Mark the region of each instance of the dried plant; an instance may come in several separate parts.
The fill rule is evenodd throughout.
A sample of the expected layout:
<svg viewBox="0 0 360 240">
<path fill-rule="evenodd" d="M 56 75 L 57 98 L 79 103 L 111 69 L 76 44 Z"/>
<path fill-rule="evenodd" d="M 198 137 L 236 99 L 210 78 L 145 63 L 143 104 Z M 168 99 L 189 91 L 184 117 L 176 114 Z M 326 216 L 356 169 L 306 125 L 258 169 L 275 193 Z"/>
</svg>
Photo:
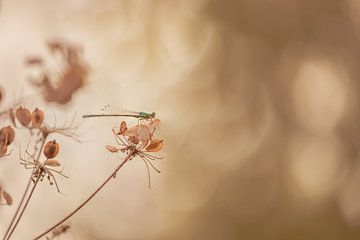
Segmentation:
<svg viewBox="0 0 360 240">
<path fill-rule="evenodd" d="M 119 129 L 113 128 L 112 130 L 118 147 L 107 145 L 106 149 L 112 153 L 125 153 L 126 157 L 122 161 L 114 170 L 96 190 L 84 201 L 75 209 L 53 226 L 35 238 L 35 240 L 43 237 L 50 232 L 60 226 L 74 215 L 81 209 L 96 195 L 105 187 L 110 180 L 114 178 L 119 170 L 129 161 L 130 161 L 136 157 L 140 157 L 144 162 L 147 168 L 149 179 L 149 188 L 150 186 L 150 177 L 149 164 L 156 172 L 161 173 L 153 164 L 152 162 L 162 158 L 149 153 L 159 152 L 163 146 L 163 140 L 154 138 L 154 133 L 160 126 L 160 120 L 156 119 L 151 119 L 147 120 L 138 121 L 138 124 L 128 128 L 125 122 L 121 122 Z"/>
<path fill-rule="evenodd" d="M 63 168 L 59 169 L 62 165 L 58 157 L 61 145 L 55 138 L 56 134 L 70 138 L 78 142 L 82 142 L 76 131 L 79 126 L 74 125 L 75 113 L 69 125 L 68 123 L 58 128 L 55 114 L 55 123 L 51 125 L 47 123 L 46 114 L 39 106 L 31 110 L 19 102 L 0 111 L 0 119 L 8 122 L 0 127 L 0 158 L 7 156 L 15 156 L 9 148 L 17 138 L 19 130 L 29 133 L 29 141 L 23 153 L 19 146 L 19 164 L 30 172 L 28 180 L 23 193 L 19 199 L 14 213 L 3 236 L 3 240 L 9 240 L 17 228 L 40 182 L 47 182 L 51 185 L 55 185 L 57 192 L 61 193 L 60 187 L 57 181 L 58 176 L 70 178 L 63 173 Z M 148 187 L 151 187 L 150 167 L 158 173 L 160 173 L 155 164 L 161 157 L 154 155 L 162 150 L 164 144 L 163 140 L 155 137 L 155 132 L 160 128 L 160 120 L 155 118 L 155 113 L 135 112 L 125 114 L 96 114 L 84 115 L 85 118 L 110 116 L 133 117 L 138 119 L 137 124 L 128 126 L 126 122 L 122 121 L 119 126 L 111 130 L 115 138 L 116 144 L 105 146 L 108 151 L 116 155 L 126 154 L 119 164 L 96 190 L 74 210 L 35 239 L 39 239 L 51 233 L 46 239 L 53 239 L 67 232 L 71 226 L 64 223 L 81 209 L 114 178 L 120 169 L 128 162 L 137 157 L 145 163 L 148 176 Z M 89 73 L 89 68 L 82 57 L 82 49 L 78 46 L 62 40 L 54 40 L 47 43 L 48 50 L 55 59 L 60 59 L 62 68 L 57 69 L 60 73 L 54 74 L 43 57 L 35 56 L 26 58 L 26 65 L 41 71 L 40 76 L 31 78 L 30 83 L 41 91 L 44 102 L 54 102 L 58 104 L 66 104 L 72 99 L 75 92 L 84 86 Z M 13 197 L 0 186 L 0 205 L 13 205 Z M 5 91 L 0 87 L 0 105 L 3 101 Z"/>
<path fill-rule="evenodd" d="M 82 57 L 82 49 L 74 44 L 61 40 L 52 40 L 47 43 L 47 47 L 53 57 L 60 56 L 61 60 L 62 69 L 59 70 L 61 74 L 54 74 L 45 64 L 45 60 L 39 56 L 28 57 L 25 62 L 29 66 L 37 68 L 42 72 L 41 76 L 36 79 L 31 78 L 30 82 L 35 86 L 41 89 L 45 101 L 50 102 L 55 102 L 59 104 L 66 104 L 72 99 L 72 95 L 79 89 L 83 87 L 86 81 L 89 72 L 89 68 Z"/>
</svg>

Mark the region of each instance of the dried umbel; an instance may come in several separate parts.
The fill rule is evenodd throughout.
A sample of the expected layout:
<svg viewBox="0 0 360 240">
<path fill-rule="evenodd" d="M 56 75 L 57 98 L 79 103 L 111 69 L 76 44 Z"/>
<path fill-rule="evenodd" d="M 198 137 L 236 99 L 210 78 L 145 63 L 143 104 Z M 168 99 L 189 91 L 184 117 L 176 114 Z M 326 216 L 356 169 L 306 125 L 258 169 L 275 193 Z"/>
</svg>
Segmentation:
<svg viewBox="0 0 360 240">
<path fill-rule="evenodd" d="M 58 74 L 51 74 L 51 71 L 39 62 L 36 58 L 29 62 L 29 59 L 27 62 L 29 66 L 38 67 L 42 72 L 42 77 L 39 79 L 32 79 L 31 82 L 34 86 L 41 88 L 44 98 L 48 102 L 55 102 L 59 104 L 66 104 L 72 99 L 72 95 L 79 89 L 84 86 L 90 69 L 82 58 L 82 49 L 76 45 L 60 40 L 52 40 L 47 43 L 49 51 L 54 54 L 57 54 L 61 57 L 63 69 L 57 69 Z M 41 63 L 44 61 L 41 58 Z M 49 76 L 55 76 L 53 78 Z"/>
<path fill-rule="evenodd" d="M 128 128 L 125 122 L 121 122 L 119 131 L 115 131 L 115 129 L 112 129 L 119 147 L 112 146 L 110 145 L 106 145 L 106 149 L 112 153 L 124 152 L 122 153 L 132 154 L 132 158 L 139 156 L 144 162 L 146 166 L 148 172 L 149 180 L 149 188 L 150 186 L 150 177 L 149 164 L 156 172 L 160 173 L 160 171 L 156 168 L 152 162 L 156 160 L 162 158 L 149 154 L 161 151 L 163 144 L 163 139 L 153 139 L 154 131 L 160 127 L 160 120 L 156 119 L 156 121 L 151 120 L 147 121 L 139 121 L 139 123 L 133 126 Z"/>
<path fill-rule="evenodd" d="M 16 111 L 15 113 L 16 119 L 20 122 L 22 126 L 26 127 L 30 124 L 31 118 L 31 112 L 26 108 L 24 108 L 20 106 Z"/>
<path fill-rule="evenodd" d="M 36 128 L 40 128 L 44 120 L 44 112 L 42 111 L 37 108 L 35 108 L 35 109 L 31 114 L 31 119 L 32 127 Z"/>
<path fill-rule="evenodd" d="M 44 148 L 44 155 L 49 159 L 54 158 L 58 155 L 59 149 L 59 144 L 55 141 L 57 140 L 52 140 L 54 141 L 50 141 L 47 143 L 46 144 Z"/>
</svg>

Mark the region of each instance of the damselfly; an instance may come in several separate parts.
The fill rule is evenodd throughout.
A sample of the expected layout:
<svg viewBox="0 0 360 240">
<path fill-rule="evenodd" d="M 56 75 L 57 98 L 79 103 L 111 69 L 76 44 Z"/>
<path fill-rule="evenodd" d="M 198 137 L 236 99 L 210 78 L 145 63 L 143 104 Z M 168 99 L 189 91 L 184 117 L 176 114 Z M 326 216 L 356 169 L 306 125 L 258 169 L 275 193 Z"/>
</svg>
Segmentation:
<svg viewBox="0 0 360 240">
<path fill-rule="evenodd" d="M 132 117 L 137 118 L 140 120 L 147 120 L 154 119 L 156 115 L 155 112 L 150 113 L 141 111 L 141 112 L 132 111 L 128 110 L 121 110 L 121 112 L 110 113 L 98 114 L 91 114 L 83 115 L 83 118 L 103 117 Z M 109 108 L 111 106 L 107 105 L 107 106 L 101 110 L 105 110 Z"/>
</svg>

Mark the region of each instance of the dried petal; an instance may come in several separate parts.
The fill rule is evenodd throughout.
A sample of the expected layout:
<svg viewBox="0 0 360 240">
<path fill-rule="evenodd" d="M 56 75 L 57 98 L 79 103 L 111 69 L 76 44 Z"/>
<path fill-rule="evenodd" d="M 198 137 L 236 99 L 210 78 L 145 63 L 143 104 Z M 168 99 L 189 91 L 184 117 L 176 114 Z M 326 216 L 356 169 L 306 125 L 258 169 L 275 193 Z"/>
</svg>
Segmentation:
<svg viewBox="0 0 360 240">
<path fill-rule="evenodd" d="M 144 146 L 147 145 L 148 142 L 150 138 L 150 131 L 148 126 L 146 125 L 140 125 L 140 127 L 138 129 L 137 133 L 137 137 L 139 141 L 144 143 Z"/>
<path fill-rule="evenodd" d="M 105 148 L 109 151 L 113 153 L 115 153 L 119 151 L 119 149 L 115 147 L 110 145 L 106 145 Z"/>
<path fill-rule="evenodd" d="M 127 126 L 125 121 L 122 121 L 120 125 L 120 129 L 119 130 L 118 135 L 123 135 L 127 129 Z"/>
<path fill-rule="evenodd" d="M 7 126 L 0 129 L 0 145 L 2 142 L 2 144 L 7 146 L 11 144 L 14 140 L 15 136 L 15 132 L 11 126 Z"/>
<path fill-rule="evenodd" d="M 2 192 L 3 194 L 3 196 L 6 202 L 6 204 L 10 206 L 11 204 L 12 206 L 13 200 L 11 196 L 8 192 L 4 191 Z"/>
<path fill-rule="evenodd" d="M 44 112 L 38 109 L 39 108 L 34 108 L 36 109 L 32 112 L 31 117 L 31 122 L 33 127 L 38 128 L 42 125 L 44 118 Z"/>
<path fill-rule="evenodd" d="M 152 141 L 151 142 L 146 148 L 146 151 L 149 152 L 157 152 L 161 150 L 163 146 L 163 140 L 157 139 Z"/>
<path fill-rule="evenodd" d="M 16 115 L 17 120 L 25 127 L 28 126 L 31 120 L 31 112 L 26 108 L 19 107 L 16 111 L 15 115 Z"/>
<path fill-rule="evenodd" d="M 59 144 L 55 141 L 57 140 L 52 140 L 54 141 L 50 141 L 45 145 L 44 150 L 44 154 L 48 159 L 53 158 L 57 156 L 59 151 Z"/>
<path fill-rule="evenodd" d="M 124 134 L 126 136 L 130 136 L 128 137 L 133 136 L 137 136 L 138 128 L 139 130 L 140 125 L 135 125 L 131 127 L 126 130 Z"/>
<path fill-rule="evenodd" d="M 56 167 L 62 165 L 55 159 L 50 159 L 46 161 L 45 160 L 45 165 L 53 167 Z"/>
<path fill-rule="evenodd" d="M 129 136 L 129 141 L 133 143 L 134 144 L 138 144 L 139 142 L 138 138 L 135 136 Z"/>
<path fill-rule="evenodd" d="M 149 126 L 150 131 L 155 131 L 155 130 L 160 128 L 161 124 L 161 121 L 158 119 L 154 119 L 148 124 Z"/>
</svg>

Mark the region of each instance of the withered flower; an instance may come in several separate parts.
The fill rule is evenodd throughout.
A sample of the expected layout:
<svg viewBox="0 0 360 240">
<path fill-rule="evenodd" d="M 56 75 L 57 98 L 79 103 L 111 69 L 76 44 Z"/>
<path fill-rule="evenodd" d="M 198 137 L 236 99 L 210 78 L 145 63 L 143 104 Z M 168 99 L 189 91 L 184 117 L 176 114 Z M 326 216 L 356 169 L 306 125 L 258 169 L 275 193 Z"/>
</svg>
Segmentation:
<svg viewBox="0 0 360 240">
<path fill-rule="evenodd" d="M 15 113 L 16 119 L 20 122 L 22 126 L 27 127 L 29 124 L 31 120 L 31 112 L 26 108 L 24 108 L 20 106 L 16 111 Z"/>
<path fill-rule="evenodd" d="M 44 155 L 49 159 L 54 158 L 58 155 L 59 149 L 59 144 L 55 141 L 57 140 L 52 140 L 54 141 L 50 141 L 45 145 L 44 150 Z"/>
<path fill-rule="evenodd" d="M 159 139 L 152 139 L 153 136 L 156 129 L 158 129 L 160 125 L 160 121 L 159 120 L 154 123 L 153 121 L 147 122 L 141 121 L 137 124 L 131 127 L 127 128 L 125 122 L 120 123 L 120 128 L 117 132 L 113 128 L 113 133 L 117 142 L 119 147 L 112 146 L 110 145 L 106 145 L 106 148 L 109 152 L 114 153 L 122 152 L 127 153 L 131 153 L 132 155 L 131 159 L 137 156 L 141 158 L 144 162 L 147 168 L 149 179 L 149 188 L 150 186 L 150 177 L 149 164 L 156 172 L 160 173 L 160 171 L 156 168 L 152 162 L 156 160 L 162 158 L 149 154 L 151 153 L 158 152 L 162 149 L 163 145 L 163 140 Z"/>
<path fill-rule="evenodd" d="M 58 52 L 62 60 L 64 68 L 60 69 L 60 74 L 55 75 L 55 79 L 51 79 L 48 74 L 49 70 L 44 68 L 40 63 L 38 65 L 43 73 L 43 76 L 39 79 L 36 80 L 32 79 L 31 82 L 34 86 L 40 87 L 43 93 L 44 99 L 48 102 L 55 102 L 59 104 L 66 104 L 72 99 L 72 95 L 79 89 L 84 86 L 89 72 L 89 68 L 81 56 L 82 50 L 80 47 L 74 45 L 61 40 L 52 40 L 47 43 L 48 48 L 50 52 L 54 54 Z M 35 59 L 32 61 L 36 62 Z"/>
</svg>

